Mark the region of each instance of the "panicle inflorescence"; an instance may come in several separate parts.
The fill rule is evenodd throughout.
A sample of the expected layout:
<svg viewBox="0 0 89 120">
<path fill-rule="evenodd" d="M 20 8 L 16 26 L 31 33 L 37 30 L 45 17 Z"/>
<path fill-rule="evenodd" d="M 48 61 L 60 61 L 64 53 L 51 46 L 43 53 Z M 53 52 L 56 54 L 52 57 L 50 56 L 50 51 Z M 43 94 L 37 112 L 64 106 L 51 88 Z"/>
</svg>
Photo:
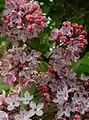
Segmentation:
<svg viewBox="0 0 89 120">
<path fill-rule="evenodd" d="M 86 82 L 89 77 L 87 75 L 87 77 L 83 75 L 79 78 L 70 66 L 71 66 L 72 62 L 77 62 L 77 61 L 80 57 L 80 53 L 87 43 L 86 37 L 87 33 L 85 29 L 84 29 L 82 25 L 74 24 L 72 24 L 68 21 L 63 23 L 63 25 L 60 29 L 56 28 L 53 29 L 50 35 L 50 41 L 55 42 L 56 44 L 55 48 L 53 48 L 51 52 L 52 52 L 51 56 L 45 59 L 43 58 L 47 56 L 41 55 L 42 53 L 33 49 L 28 46 L 30 46 L 28 40 L 32 40 L 33 38 L 37 37 L 40 32 L 47 26 L 47 19 L 45 15 L 42 11 L 38 2 L 33 0 L 27 1 L 29 0 L 6 0 L 5 5 L 5 9 L 3 13 L 3 24 L 0 28 L 0 35 L 2 36 L 6 35 L 13 43 L 13 45 L 11 49 L 7 50 L 3 57 L 0 60 L 0 73 L 3 78 L 5 79 L 2 81 L 10 87 L 15 88 L 7 95 L 3 90 L 3 94 L 0 97 L 0 120 L 4 119 L 7 120 L 32 120 L 31 118 L 35 115 L 39 116 L 39 117 L 43 115 L 43 110 L 44 105 L 43 103 L 39 103 L 39 104 L 34 101 L 34 97 L 38 97 L 41 96 L 41 100 L 45 103 L 49 103 L 55 104 L 58 109 L 58 111 L 56 117 L 57 120 L 66 120 L 66 117 L 69 118 L 71 117 L 71 113 L 73 113 L 77 112 L 81 114 L 85 114 L 85 112 L 89 111 L 89 96 L 88 92 L 84 86 L 83 84 L 79 85 L 77 83 L 78 80 L 81 80 L 82 82 Z M 24 88 L 28 87 L 30 88 L 34 83 L 36 86 L 36 91 L 34 91 L 39 93 L 34 93 L 34 95 L 30 94 L 29 91 L 25 91 L 24 95 L 20 97 L 21 90 Z M 39 65 L 41 59 L 45 62 L 49 62 L 49 67 L 48 71 L 41 73 L 39 69 Z M 20 105 L 26 106 L 22 109 Z M 14 115 L 11 113 L 15 113 Z M 44 61 L 47 60 L 49 61 Z M 38 98 L 37 99 L 38 102 Z"/>
<path fill-rule="evenodd" d="M 29 82 L 35 82 L 32 77 L 34 72 L 35 72 L 38 65 L 38 63 L 37 59 L 40 57 L 41 53 L 34 50 L 33 50 L 29 53 L 26 52 L 28 51 L 23 50 L 23 46 L 22 48 L 18 47 L 20 48 L 13 48 L 8 50 L 4 56 L 4 58 L 2 58 L 0 62 L 1 62 L 0 67 L 1 70 L 0 71 L 1 74 L 4 78 L 4 83 L 8 84 L 9 85 L 20 84 L 22 86 L 27 86 L 25 85 L 29 84 Z"/>
<path fill-rule="evenodd" d="M 2 25 L 1 30 L 0 32 L 2 36 L 5 35 L 7 35 L 8 39 L 13 40 L 23 40 L 25 43 L 28 39 L 30 40 L 38 36 L 38 32 L 39 34 L 46 26 L 47 19 L 45 15 L 42 11 L 38 2 L 33 0 L 29 1 L 29 2 L 26 0 L 6 0 L 5 11 L 4 9 L 3 16 L 3 27 Z"/>
</svg>

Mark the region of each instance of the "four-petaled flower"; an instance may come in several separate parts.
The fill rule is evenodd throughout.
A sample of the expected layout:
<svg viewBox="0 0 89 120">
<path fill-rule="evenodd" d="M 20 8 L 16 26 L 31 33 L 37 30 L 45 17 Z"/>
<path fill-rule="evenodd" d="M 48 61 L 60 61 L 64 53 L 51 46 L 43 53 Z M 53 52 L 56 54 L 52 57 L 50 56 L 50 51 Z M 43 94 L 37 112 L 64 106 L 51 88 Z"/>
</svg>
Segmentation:
<svg viewBox="0 0 89 120">
<path fill-rule="evenodd" d="M 18 59 L 21 63 L 25 63 L 26 53 L 21 51 L 17 51 L 17 52 L 13 57 L 13 59 L 18 61 Z"/>
<path fill-rule="evenodd" d="M 28 103 L 33 99 L 33 95 L 30 95 L 30 94 L 27 90 L 24 95 L 24 97 L 21 97 L 19 98 L 21 102 L 22 101 L 24 105 L 30 104 Z"/>
<path fill-rule="evenodd" d="M 14 75 L 10 73 L 6 73 L 4 76 L 4 83 L 9 85 L 13 85 L 13 84 L 16 80 L 16 79 L 15 75 Z"/>
<path fill-rule="evenodd" d="M 72 110 L 71 105 L 68 103 L 64 104 L 66 105 L 61 105 L 59 106 L 59 110 L 57 114 L 58 118 L 62 117 L 64 114 L 66 117 L 70 117 L 70 113 Z"/>
<path fill-rule="evenodd" d="M 22 110 L 21 108 L 20 113 L 21 114 L 15 115 L 15 120 L 33 120 L 30 118 L 34 115 L 33 114 L 31 111 L 27 111 L 23 109 Z"/>
<path fill-rule="evenodd" d="M 30 54 L 26 57 L 26 60 L 34 64 L 37 64 L 37 57 L 38 59 L 41 55 L 41 53 L 39 52 L 34 51 L 36 50 L 32 50 Z"/>
<path fill-rule="evenodd" d="M 44 106 L 44 103 L 39 103 L 37 106 L 35 102 L 31 101 L 30 104 L 31 110 L 30 111 L 34 116 L 36 114 L 38 116 L 42 116 L 43 115 L 43 111 L 42 110 Z"/>
<path fill-rule="evenodd" d="M 64 89 L 59 89 L 61 90 L 57 91 L 56 98 L 54 99 L 53 100 L 54 103 L 60 103 L 60 104 L 65 102 L 66 100 L 67 102 L 69 95 L 68 97 L 68 93 L 72 92 L 74 90 L 72 88 L 70 89 L 69 90 L 66 84 L 63 88 Z"/>
<path fill-rule="evenodd" d="M 19 107 L 20 104 L 18 95 L 12 95 L 12 96 L 5 98 L 5 102 L 8 104 L 7 109 L 10 111 L 14 109 L 15 107 Z"/>
</svg>

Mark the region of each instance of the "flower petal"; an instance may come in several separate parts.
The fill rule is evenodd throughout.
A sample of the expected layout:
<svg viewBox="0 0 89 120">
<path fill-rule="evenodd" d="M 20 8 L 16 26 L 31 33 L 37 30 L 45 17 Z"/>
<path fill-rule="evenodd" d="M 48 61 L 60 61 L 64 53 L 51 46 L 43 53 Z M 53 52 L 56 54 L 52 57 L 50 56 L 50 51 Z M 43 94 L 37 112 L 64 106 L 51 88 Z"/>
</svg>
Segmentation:
<svg viewBox="0 0 89 120">
<path fill-rule="evenodd" d="M 41 110 L 37 110 L 36 113 L 37 116 L 42 116 L 43 115 L 43 111 Z"/>
<path fill-rule="evenodd" d="M 33 101 L 30 102 L 30 106 L 32 109 L 36 109 L 36 103 Z"/>
<path fill-rule="evenodd" d="M 58 112 L 57 113 L 58 118 L 61 118 L 59 117 L 63 116 L 64 112 L 63 114 L 63 110 L 60 105 L 60 108 Z"/>
<path fill-rule="evenodd" d="M 22 120 L 23 119 L 21 115 L 15 115 L 15 120 Z"/>
<path fill-rule="evenodd" d="M 41 56 L 41 52 L 34 52 L 34 57 L 38 58 L 39 57 Z"/>
<path fill-rule="evenodd" d="M 20 103 L 21 102 L 17 101 L 15 103 L 15 107 L 19 107 Z"/>
<path fill-rule="evenodd" d="M 70 111 L 65 111 L 64 113 L 66 117 L 70 117 Z"/>
<path fill-rule="evenodd" d="M 7 104 L 11 104 L 13 100 L 11 99 L 13 98 L 8 98 L 10 97 L 6 98 L 5 97 L 5 101 Z"/>
<path fill-rule="evenodd" d="M 26 110 L 22 108 L 21 110 L 20 108 L 20 115 L 23 116 L 27 114 Z"/>
<path fill-rule="evenodd" d="M 9 111 L 13 110 L 14 109 L 14 105 L 13 104 L 9 104 L 7 108 Z"/>
<path fill-rule="evenodd" d="M 28 115 L 29 117 L 33 117 L 34 116 L 36 112 L 35 113 L 34 109 L 32 109 L 28 111 Z"/>
<path fill-rule="evenodd" d="M 29 98 L 29 102 L 30 101 L 33 99 L 33 95 L 32 94 Z"/>
<path fill-rule="evenodd" d="M 29 100 L 26 100 L 26 98 L 23 102 L 24 105 L 28 105 L 29 104 Z"/>
<path fill-rule="evenodd" d="M 24 101 L 26 99 L 23 97 L 19 97 L 19 101 Z"/>
<path fill-rule="evenodd" d="M 24 95 L 27 100 L 31 101 L 33 99 L 33 95 L 30 95 L 30 94 L 27 90 Z"/>
<path fill-rule="evenodd" d="M 27 90 L 24 95 L 26 99 L 29 99 L 30 95 L 30 94 Z"/>
<path fill-rule="evenodd" d="M 37 109 L 42 109 L 44 107 L 44 103 L 40 103 L 37 105 Z"/>
<path fill-rule="evenodd" d="M 59 100 L 55 98 L 56 99 L 51 100 L 55 103 L 58 103 L 59 101 Z"/>
<path fill-rule="evenodd" d="M 3 111 L 0 111 L 0 120 L 3 120 L 4 118 L 8 118 L 8 114 Z"/>
</svg>

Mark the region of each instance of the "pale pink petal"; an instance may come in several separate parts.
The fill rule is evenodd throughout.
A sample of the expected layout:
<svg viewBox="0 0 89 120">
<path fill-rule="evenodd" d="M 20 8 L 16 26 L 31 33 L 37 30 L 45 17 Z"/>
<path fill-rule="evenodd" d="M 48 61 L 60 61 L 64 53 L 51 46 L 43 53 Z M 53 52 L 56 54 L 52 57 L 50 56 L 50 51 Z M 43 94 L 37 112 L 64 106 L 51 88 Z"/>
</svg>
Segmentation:
<svg viewBox="0 0 89 120">
<path fill-rule="evenodd" d="M 7 108 L 9 111 L 13 110 L 14 109 L 14 105 L 13 104 L 9 104 Z"/>
<path fill-rule="evenodd" d="M 8 120 L 8 114 L 3 111 L 0 111 L 0 120 L 4 120 L 4 119 Z"/>
<path fill-rule="evenodd" d="M 40 103 L 37 105 L 37 109 L 42 109 L 44 107 L 44 103 Z"/>
<path fill-rule="evenodd" d="M 25 99 L 23 102 L 24 105 L 28 105 L 29 104 L 29 100 Z"/>
<path fill-rule="evenodd" d="M 26 99 L 23 97 L 19 97 L 19 101 L 24 101 Z"/>
<path fill-rule="evenodd" d="M 7 97 L 6 99 L 5 97 L 5 101 L 7 104 L 11 104 L 13 102 L 12 98 Z"/>
<path fill-rule="evenodd" d="M 30 102 L 30 106 L 32 109 L 36 109 L 36 103 L 33 101 Z"/>
<path fill-rule="evenodd" d="M 59 100 L 55 98 L 56 99 L 51 100 L 55 103 L 58 103 L 59 101 Z"/>
<path fill-rule="evenodd" d="M 15 115 L 15 120 L 22 120 L 24 118 L 20 115 Z"/>
<path fill-rule="evenodd" d="M 30 95 L 30 94 L 27 90 L 24 95 L 26 99 L 29 99 Z"/>
<path fill-rule="evenodd" d="M 18 101 L 16 101 L 15 104 L 16 107 L 19 107 L 20 106 L 20 102 Z"/>
<path fill-rule="evenodd" d="M 29 104 L 29 100 L 30 102 L 33 98 L 33 95 L 30 95 L 30 94 L 27 90 L 24 95 L 25 96 L 25 100 L 22 102 L 25 104 Z"/>
<path fill-rule="evenodd" d="M 36 115 L 38 116 L 42 116 L 43 115 L 43 111 L 41 110 L 36 110 Z"/>
<path fill-rule="evenodd" d="M 36 112 L 35 113 L 34 109 L 32 109 L 28 111 L 28 115 L 29 117 L 33 117 L 34 116 Z"/>
</svg>

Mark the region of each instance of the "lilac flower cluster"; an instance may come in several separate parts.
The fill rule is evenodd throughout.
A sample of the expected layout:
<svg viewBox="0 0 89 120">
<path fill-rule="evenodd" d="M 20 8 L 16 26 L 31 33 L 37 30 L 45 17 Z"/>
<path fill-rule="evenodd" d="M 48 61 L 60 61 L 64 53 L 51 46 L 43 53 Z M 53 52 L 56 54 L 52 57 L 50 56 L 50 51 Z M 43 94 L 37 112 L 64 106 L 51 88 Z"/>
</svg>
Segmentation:
<svg viewBox="0 0 89 120">
<path fill-rule="evenodd" d="M 47 72 L 42 72 L 38 71 L 40 60 L 43 60 L 41 52 L 32 49 L 28 43 L 32 39 L 38 36 L 38 32 L 39 33 L 46 27 L 47 19 L 45 15 L 41 10 L 38 2 L 33 0 L 28 1 L 26 0 L 6 0 L 4 13 L 3 20 L 3 24 L 0 28 L 0 36 L 7 35 L 8 39 L 12 40 L 13 44 L 11 49 L 7 50 L 3 56 L 0 60 L 0 73 L 3 78 L 3 82 L 13 89 L 8 92 L 3 91 L 3 94 L 0 95 L 0 120 L 32 120 L 32 117 L 36 115 L 40 117 L 43 115 L 43 111 L 44 103 L 49 103 L 55 104 L 58 109 L 55 120 L 66 120 L 66 118 L 71 118 L 71 114 L 76 112 L 80 114 L 84 114 L 89 111 L 89 93 L 85 88 L 83 84 L 79 85 L 77 83 L 78 80 L 87 81 L 88 76 L 81 75 L 79 78 L 70 66 L 73 62 L 77 62 L 83 49 L 87 43 L 86 37 L 87 33 L 83 26 L 76 24 L 72 24 L 68 21 L 64 23 L 60 29 L 54 28 L 50 35 L 50 40 L 56 43 L 56 47 L 51 50 L 52 54 L 49 61 L 49 68 Z M 23 88 L 30 89 L 33 82 L 37 86 L 35 91 L 41 98 L 38 103 L 35 99 L 34 95 L 27 91 L 23 91 Z M 15 43 L 19 40 L 19 44 Z M 20 93 L 24 93 L 23 95 Z"/>
<path fill-rule="evenodd" d="M 25 92 L 23 97 L 21 97 L 16 93 L 14 93 L 14 92 L 7 97 L 5 95 L 4 101 L 2 103 L 3 108 L 4 106 L 4 110 L 7 106 L 7 113 L 3 111 L 0 111 L 0 120 L 13 120 L 11 119 L 16 120 L 23 120 L 21 119 L 26 120 L 32 120 L 31 117 L 35 116 L 33 115 L 42 116 L 43 114 L 43 110 L 42 110 L 44 106 L 44 103 L 40 103 L 36 104 L 36 103 L 33 99 L 33 95 L 29 95 L 31 94 L 27 91 Z M 21 108 L 19 112 L 21 113 L 17 114 L 17 112 L 14 116 L 10 115 L 8 115 L 9 113 L 10 112 L 14 110 L 19 107 L 23 102 L 23 105 L 27 106 L 27 105 L 29 106 L 29 110 L 25 110 L 24 108 Z"/>
<path fill-rule="evenodd" d="M 41 53 L 34 50 L 32 50 L 32 51 L 28 53 L 26 49 L 25 51 L 26 47 L 25 45 L 22 47 L 9 49 L 4 56 L 0 61 L 0 70 L 1 68 L 0 72 L 1 74 L 4 78 L 4 83 L 11 86 L 15 85 L 19 85 L 20 87 L 24 87 L 30 83 L 35 82 L 35 79 L 34 81 L 33 77 L 35 74 L 33 73 L 36 73 L 36 68 L 38 67 L 38 63 L 37 59 L 40 57 Z"/>
<path fill-rule="evenodd" d="M 54 94 L 55 92 L 56 94 L 56 98 L 54 99 L 53 100 L 54 103 L 57 103 L 59 111 L 58 111 L 57 115 L 57 119 L 59 119 L 64 116 L 64 118 L 67 117 L 69 117 L 70 119 L 71 113 L 79 112 L 77 113 L 81 114 L 85 114 L 85 112 L 89 112 L 89 100 L 88 91 L 84 88 L 83 84 L 81 85 L 77 85 L 77 80 L 80 79 L 84 81 L 84 79 L 88 80 L 88 76 L 85 77 L 83 74 L 79 79 L 76 74 L 70 66 L 73 63 L 71 62 L 75 62 L 79 59 L 81 50 L 82 50 L 87 43 L 87 41 L 85 38 L 87 34 L 83 27 L 76 24 L 72 24 L 68 21 L 64 23 L 61 29 L 59 29 L 55 28 L 51 33 L 51 40 L 56 42 L 57 46 L 54 50 L 53 48 L 53 61 L 52 71 L 50 71 L 50 74 L 55 77 L 54 78 L 49 80 L 48 81 L 49 86 Z"/>
<path fill-rule="evenodd" d="M 46 26 L 47 18 L 46 18 L 44 13 L 41 12 L 43 11 L 41 11 L 39 3 L 36 1 L 32 0 L 29 2 L 26 0 L 6 0 L 5 11 L 4 9 L 3 16 L 4 16 L 3 19 L 3 29 L 2 26 L 0 31 L 1 35 L 7 35 L 8 37 L 8 39 L 13 40 L 23 40 L 25 42 L 28 40 L 26 39 L 30 39 L 30 40 L 38 36 L 38 33 L 43 30 Z"/>
<path fill-rule="evenodd" d="M 89 99 L 88 92 L 83 85 L 77 85 L 77 80 L 81 80 L 84 81 L 88 80 L 89 77 L 87 76 L 81 75 L 81 76 L 79 79 L 76 74 L 70 66 L 72 63 L 73 62 L 77 62 L 78 58 L 79 60 L 81 50 L 82 50 L 87 43 L 87 41 L 85 38 L 87 33 L 86 32 L 83 28 L 83 27 L 76 24 L 71 25 L 71 23 L 67 21 L 67 22 L 64 23 L 61 29 L 59 29 L 55 28 L 51 33 L 51 37 L 50 37 L 52 41 L 56 42 L 57 46 L 52 52 L 53 52 L 52 57 L 53 60 L 51 68 L 45 74 L 41 74 L 41 75 L 39 78 L 40 81 L 39 81 L 42 85 L 46 84 L 51 90 L 52 94 L 50 94 L 51 100 L 53 97 L 53 100 L 52 101 L 57 104 L 59 110 L 58 111 L 56 118 L 58 120 L 62 119 L 71 118 L 71 113 L 73 113 L 75 114 L 76 112 L 80 114 L 84 114 L 87 112 L 89 112 Z M 55 99 L 54 96 L 54 95 L 56 95 Z"/>
<path fill-rule="evenodd" d="M 53 41 L 54 41 L 58 44 L 60 45 L 58 46 L 63 46 L 63 44 L 65 49 L 64 53 L 65 51 L 64 55 L 65 54 L 64 56 L 67 62 L 70 61 L 77 61 L 75 60 L 79 59 L 79 54 L 84 47 L 87 43 L 86 37 L 87 33 L 85 29 L 84 29 L 82 25 L 75 24 L 71 24 L 68 20 L 67 22 L 64 22 L 63 26 L 59 29 L 55 28 L 52 30 L 50 40 Z"/>
</svg>

